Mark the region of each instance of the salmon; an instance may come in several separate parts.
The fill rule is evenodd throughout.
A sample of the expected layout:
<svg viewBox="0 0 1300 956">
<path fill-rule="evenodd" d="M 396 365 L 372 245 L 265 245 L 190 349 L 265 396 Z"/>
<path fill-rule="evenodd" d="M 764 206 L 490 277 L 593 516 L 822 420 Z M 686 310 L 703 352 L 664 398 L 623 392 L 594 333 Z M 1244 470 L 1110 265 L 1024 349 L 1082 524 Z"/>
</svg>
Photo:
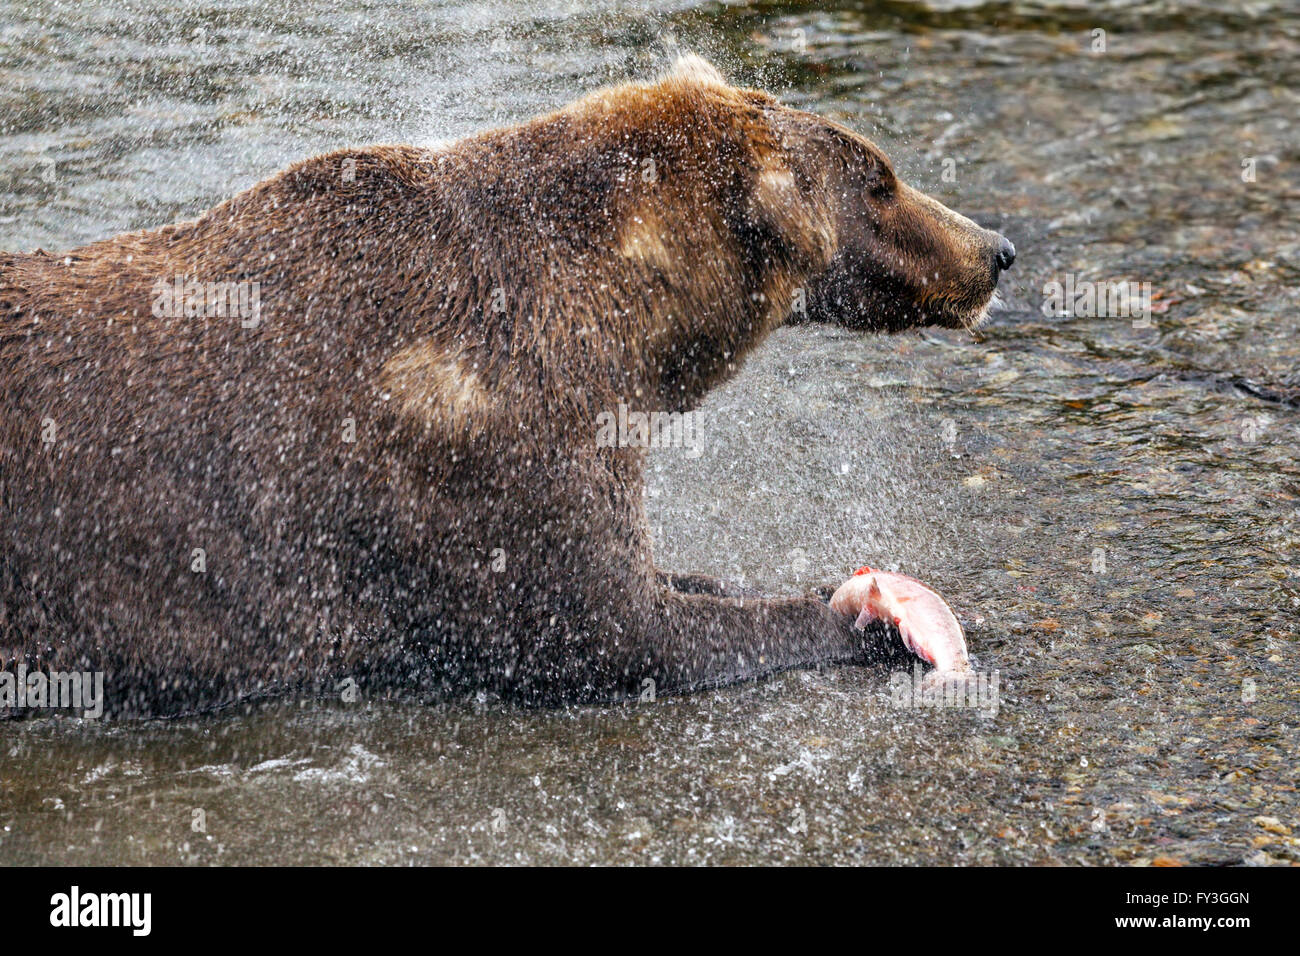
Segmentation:
<svg viewBox="0 0 1300 956">
<path fill-rule="evenodd" d="M 838 589 L 831 598 L 831 607 L 841 614 L 856 615 L 855 627 L 863 629 L 869 621 L 880 620 L 896 627 L 908 651 L 935 666 L 935 674 L 965 674 L 971 671 L 963 629 L 952 610 L 938 594 L 918 581 L 905 575 L 862 567 Z"/>
</svg>

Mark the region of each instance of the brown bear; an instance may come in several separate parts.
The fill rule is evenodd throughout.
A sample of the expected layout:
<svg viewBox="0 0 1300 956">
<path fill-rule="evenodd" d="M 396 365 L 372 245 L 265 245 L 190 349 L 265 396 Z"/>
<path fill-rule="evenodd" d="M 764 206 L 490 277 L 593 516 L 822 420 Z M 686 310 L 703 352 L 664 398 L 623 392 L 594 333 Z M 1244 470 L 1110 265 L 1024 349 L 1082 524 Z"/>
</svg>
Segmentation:
<svg viewBox="0 0 1300 956">
<path fill-rule="evenodd" d="M 644 443 L 597 442 L 597 419 L 622 405 L 645 413 L 689 411 L 775 327 L 791 319 L 831 321 L 866 330 L 977 324 L 1014 252 L 1008 242 L 901 183 L 879 148 L 847 128 L 730 84 L 706 61 L 688 56 L 656 81 L 603 88 L 551 114 L 435 148 L 380 146 L 334 152 L 301 162 L 190 221 L 110 238 L 64 253 L 0 254 L 0 651 L 10 672 L 103 672 L 108 712 L 171 715 L 292 688 L 487 690 L 530 703 L 603 700 L 717 685 L 793 667 L 865 659 L 877 644 L 818 596 L 742 599 L 705 576 L 672 577 L 654 567 L 643 508 Z"/>
</svg>

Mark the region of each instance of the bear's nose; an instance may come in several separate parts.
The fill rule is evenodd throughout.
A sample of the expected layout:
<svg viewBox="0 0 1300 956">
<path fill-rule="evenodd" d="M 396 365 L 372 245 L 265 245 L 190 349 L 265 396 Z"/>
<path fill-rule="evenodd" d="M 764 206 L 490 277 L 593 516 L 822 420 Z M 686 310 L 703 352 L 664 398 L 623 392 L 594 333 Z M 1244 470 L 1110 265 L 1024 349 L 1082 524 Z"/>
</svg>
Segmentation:
<svg viewBox="0 0 1300 956">
<path fill-rule="evenodd" d="M 1016 255 L 1016 251 L 1014 246 L 1006 237 L 1000 237 L 1000 241 L 995 256 L 995 262 L 1000 270 L 1007 270 L 1014 262 Z"/>
</svg>

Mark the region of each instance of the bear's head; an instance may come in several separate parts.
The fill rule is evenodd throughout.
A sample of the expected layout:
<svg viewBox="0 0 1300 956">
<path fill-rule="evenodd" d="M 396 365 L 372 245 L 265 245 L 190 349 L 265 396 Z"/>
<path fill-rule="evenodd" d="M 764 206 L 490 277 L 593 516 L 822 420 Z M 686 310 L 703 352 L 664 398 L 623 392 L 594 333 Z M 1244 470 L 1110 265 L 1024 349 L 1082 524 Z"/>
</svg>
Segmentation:
<svg viewBox="0 0 1300 956">
<path fill-rule="evenodd" d="M 980 226 L 899 180 L 889 160 L 875 144 L 847 127 L 814 114 L 784 106 L 767 93 L 730 86 L 713 64 L 690 54 L 676 63 L 671 79 L 708 91 L 739 117 L 752 170 L 749 203 L 752 219 L 799 262 L 806 279 L 790 315 L 791 321 L 824 321 L 864 330 L 893 331 L 924 325 L 972 328 L 984 319 L 1001 274 L 1015 259 L 1015 249 L 1004 236 Z"/>
<path fill-rule="evenodd" d="M 922 325 L 973 328 L 984 319 L 1002 273 L 1015 261 L 1015 247 L 1002 235 L 979 225 L 898 179 L 889 160 L 875 144 L 844 126 L 808 113 L 777 107 L 774 121 L 781 130 L 787 160 L 824 210 L 832 242 L 828 264 L 813 277 L 806 292 L 806 310 L 792 315 L 795 320 L 824 321 L 859 329 L 894 331 Z"/>
</svg>

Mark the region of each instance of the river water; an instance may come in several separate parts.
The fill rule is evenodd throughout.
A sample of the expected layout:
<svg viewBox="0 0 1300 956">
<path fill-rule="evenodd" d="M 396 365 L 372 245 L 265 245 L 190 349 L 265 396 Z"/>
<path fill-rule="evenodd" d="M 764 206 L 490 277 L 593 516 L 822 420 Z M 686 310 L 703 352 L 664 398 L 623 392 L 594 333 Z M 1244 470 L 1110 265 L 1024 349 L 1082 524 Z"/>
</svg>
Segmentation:
<svg viewBox="0 0 1300 956">
<path fill-rule="evenodd" d="M 711 693 L 620 707 L 529 711 L 491 701 L 284 701 L 200 720 L 101 723 L 63 719 L 0 722 L 0 863 L 1300 863 L 1300 691 L 1296 679 L 1300 610 L 1300 136 L 1300 16 L 1294 3 L 1053 2 L 717 3 L 266 3 L 0 3 L 0 249 L 58 248 L 191 216 L 300 157 L 348 143 L 437 140 L 549 109 L 598 84 L 648 73 L 681 48 L 706 54 L 733 77 L 859 129 L 882 145 L 906 180 L 1015 241 L 1020 257 L 1003 282 L 1004 306 L 976 336 L 942 330 L 872 338 L 816 326 L 783 329 L 699 412 L 703 454 L 656 451 L 648 494 L 661 566 L 722 574 L 778 594 L 837 581 L 861 563 L 907 571 L 935 585 L 960 613 L 980 673 L 998 675 L 997 709 L 904 707 L 879 668 L 800 673 Z M 1151 310 L 1140 316 L 1045 310 L 1049 282 L 1149 284 Z"/>
</svg>

